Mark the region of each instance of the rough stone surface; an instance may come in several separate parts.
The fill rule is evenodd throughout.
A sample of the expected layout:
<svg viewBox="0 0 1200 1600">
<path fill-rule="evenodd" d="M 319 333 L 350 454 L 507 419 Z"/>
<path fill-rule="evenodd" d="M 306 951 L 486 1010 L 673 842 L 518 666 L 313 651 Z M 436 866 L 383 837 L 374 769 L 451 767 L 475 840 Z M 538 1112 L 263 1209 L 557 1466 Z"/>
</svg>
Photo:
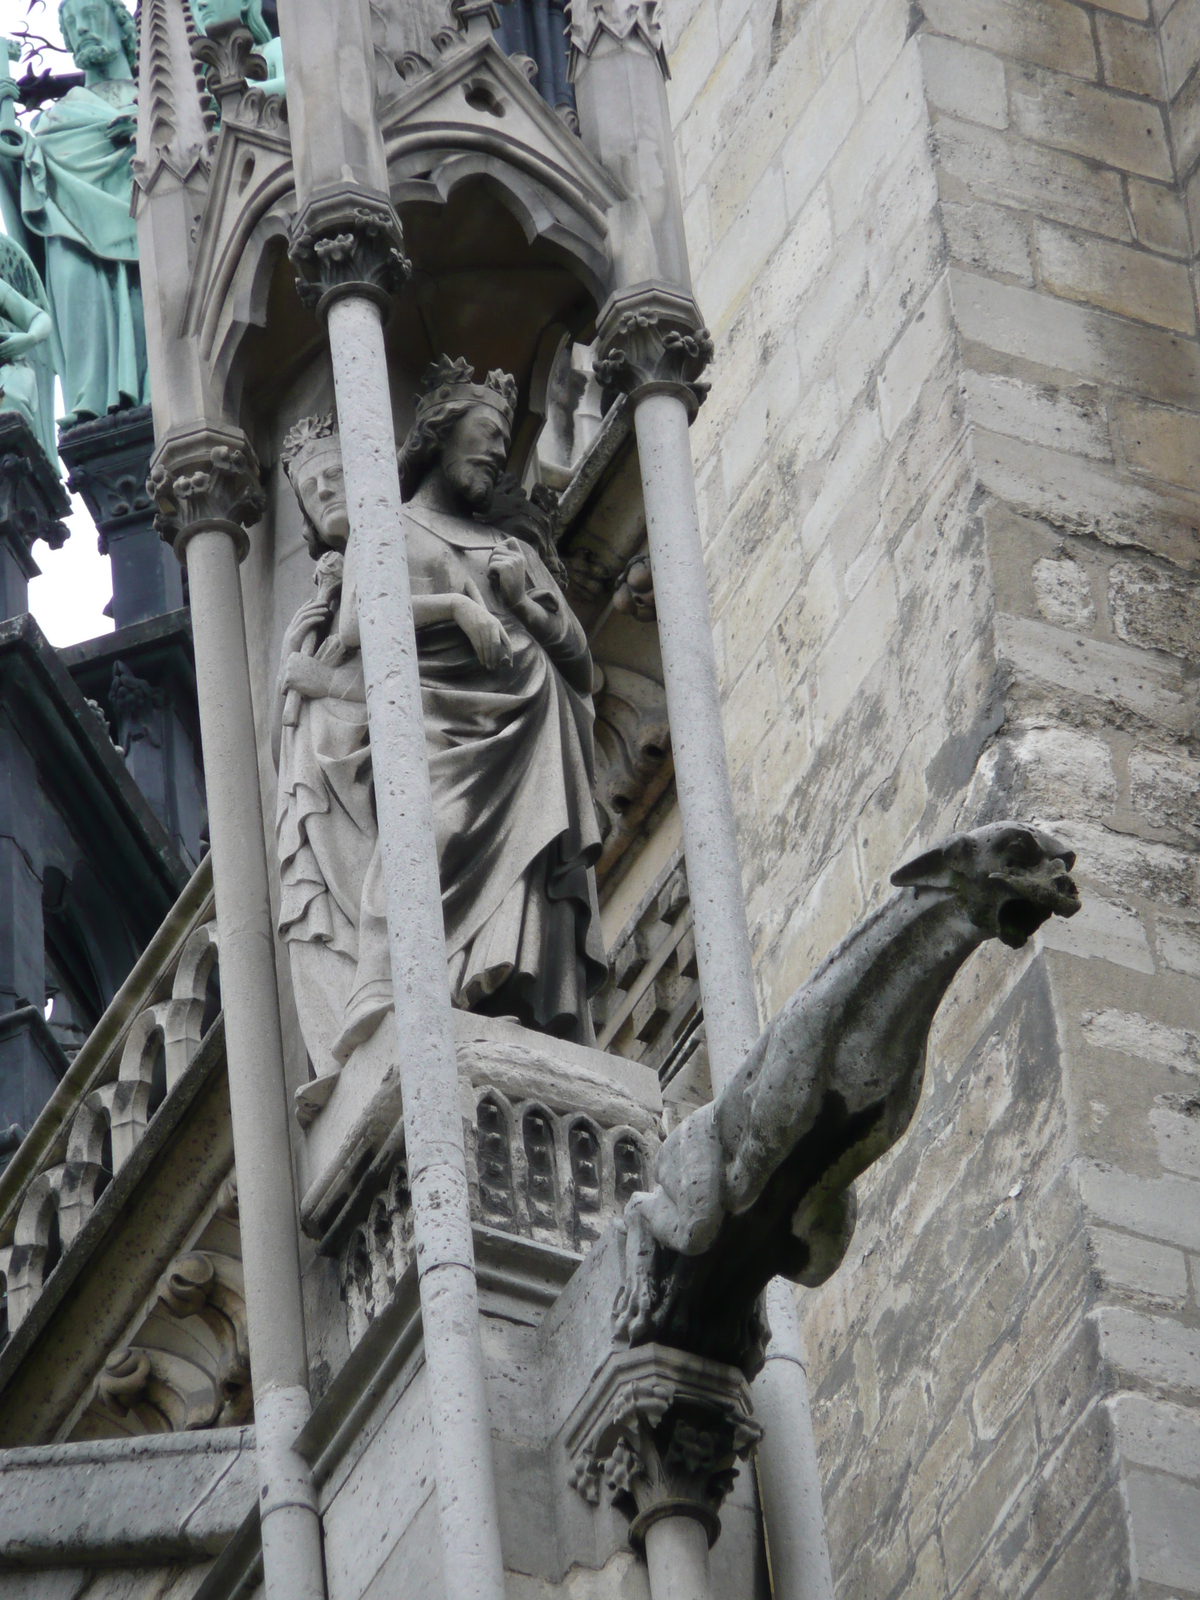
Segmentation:
<svg viewBox="0 0 1200 1600">
<path fill-rule="evenodd" d="M 1200 1392 L 1160 1384 L 1187 1382 L 1196 1305 L 1197 1062 L 1196 591 L 1200 361 L 1190 274 L 1200 199 L 1199 33 L 1189 2 L 993 0 L 709 6 L 694 0 L 670 11 L 671 91 L 692 263 L 718 339 L 713 392 L 692 431 L 761 1008 L 768 1017 L 884 891 L 888 871 L 944 828 L 1015 815 L 1039 821 L 1078 850 L 1084 911 L 1043 933 L 1032 959 L 985 951 L 963 970 L 945 1002 L 915 1129 L 860 1188 L 858 1230 L 845 1265 L 822 1289 L 801 1294 L 838 1596 L 1174 1596 L 1195 1592 L 1187 1530 L 1197 1469 L 1161 1442 L 1193 1428 Z M 738 200 L 720 149 L 762 120 L 772 130 Z"/>
</svg>

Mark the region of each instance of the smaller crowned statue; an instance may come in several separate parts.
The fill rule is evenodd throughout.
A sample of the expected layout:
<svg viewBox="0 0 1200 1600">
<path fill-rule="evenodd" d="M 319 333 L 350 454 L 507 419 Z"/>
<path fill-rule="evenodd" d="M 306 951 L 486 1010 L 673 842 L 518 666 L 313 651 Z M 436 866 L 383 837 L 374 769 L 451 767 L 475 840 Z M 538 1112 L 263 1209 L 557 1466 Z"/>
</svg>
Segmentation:
<svg viewBox="0 0 1200 1600">
<path fill-rule="evenodd" d="M 429 372 L 399 462 L 452 1002 L 462 1009 L 515 1018 L 527 1026 L 581 1043 L 594 1042 L 587 999 L 606 975 L 592 868 L 602 848 L 593 799 L 592 664 L 584 631 L 567 604 L 548 525 L 505 469 L 517 391 L 511 376 L 494 371 L 478 384 L 468 363 L 443 357 Z M 282 462 L 304 512 L 309 549 L 318 558 L 315 596 L 299 608 L 284 637 L 276 707 L 278 770 L 277 838 L 281 891 L 279 932 L 288 946 L 301 1028 L 319 1077 L 335 1070 L 373 1033 L 393 1004 L 350 532 L 336 422 L 320 416 L 299 422 L 284 442 Z"/>
<path fill-rule="evenodd" d="M 0 234 L 0 410 L 15 412 L 24 418 L 45 454 L 50 467 L 57 475 L 58 463 L 54 422 L 54 367 L 50 352 L 51 319 L 48 300 L 36 270 L 25 252 L 10 238 Z"/>
</svg>

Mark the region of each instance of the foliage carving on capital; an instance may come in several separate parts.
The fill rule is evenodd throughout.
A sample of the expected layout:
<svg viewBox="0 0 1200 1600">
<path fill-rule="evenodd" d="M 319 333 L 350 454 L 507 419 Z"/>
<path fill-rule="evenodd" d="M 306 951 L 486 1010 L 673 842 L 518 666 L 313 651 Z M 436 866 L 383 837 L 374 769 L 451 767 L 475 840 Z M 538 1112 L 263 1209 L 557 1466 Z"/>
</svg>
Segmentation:
<svg viewBox="0 0 1200 1600">
<path fill-rule="evenodd" d="M 604 389 L 627 393 L 633 398 L 649 390 L 672 390 L 680 393 L 692 414 L 703 401 L 711 387 L 700 378 L 713 357 L 713 342 L 705 326 L 691 326 L 672 315 L 652 309 L 634 309 L 623 312 L 600 342 L 601 352 L 593 361 L 594 373 Z"/>
<path fill-rule="evenodd" d="M 208 89 L 221 107 L 222 115 L 226 115 L 226 102 L 233 96 L 239 101 L 247 90 L 247 80 L 263 81 L 269 74 L 267 62 L 257 50 L 256 41 L 248 28 L 237 19 L 209 23 L 206 34 L 197 34 L 191 41 L 192 55 L 207 68 Z"/>
<path fill-rule="evenodd" d="M 630 1363 L 613 1357 L 600 1373 L 571 1439 L 571 1484 L 589 1504 L 597 1505 L 606 1489 L 615 1507 L 630 1518 L 629 1540 L 636 1547 L 643 1543 L 647 1529 L 663 1516 L 690 1516 L 703 1523 L 711 1546 L 720 1532 L 719 1511 L 743 1461 L 763 1434 L 753 1419 L 748 1387 L 738 1371 L 659 1346 L 640 1352 L 651 1359 Z"/>
<path fill-rule="evenodd" d="M 303 301 L 322 316 L 333 300 L 349 293 L 374 299 L 386 313 L 391 299 L 411 274 L 411 263 L 403 253 L 403 233 L 392 204 L 354 192 L 308 207 L 295 222 L 289 242 L 289 257 L 297 271 L 297 288 Z"/>
<path fill-rule="evenodd" d="M 172 544 L 181 560 L 188 540 L 198 532 L 216 529 L 232 536 L 240 561 L 250 549 L 246 530 L 261 518 L 266 502 L 255 457 L 245 440 L 203 438 L 181 441 L 177 449 L 169 439 L 152 467 L 147 486 L 156 507 L 155 526 L 162 537 Z"/>
<path fill-rule="evenodd" d="M 639 40 L 659 61 L 665 76 L 669 75 L 663 41 L 660 0 L 569 0 L 570 26 L 570 40 L 573 53 L 586 57 L 591 55 L 601 37 L 606 34 L 622 42 L 631 38 Z"/>
</svg>

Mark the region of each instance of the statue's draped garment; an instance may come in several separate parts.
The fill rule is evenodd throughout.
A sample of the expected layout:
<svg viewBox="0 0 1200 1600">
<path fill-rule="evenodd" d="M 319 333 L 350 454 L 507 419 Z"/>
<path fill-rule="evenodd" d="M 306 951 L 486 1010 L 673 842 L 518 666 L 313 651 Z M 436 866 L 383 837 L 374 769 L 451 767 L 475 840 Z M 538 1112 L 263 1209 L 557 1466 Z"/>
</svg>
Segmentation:
<svg viewBox="0 0 1200 1600">
<path fill-rule="evenodd" d="M 459 626 L 448 622 L 418 630 L 418 653 L 452 999 L 458 1008 L 515 1016 L 525 1024 L 584 1043 L 593 1040 L 587 999 L 606 971 L 590 868 L 601 852 L 594 803 L 591 697 L 570 685 L 559 666 L 578 682 L 588 658 L 585 635 L 536 551 L 523 544 L 528 591 L 551 604 L 549 645 L 539 643 L 505 605 L 488 579 L 488 561 L 503 536 L 488 527 L 409 505 L 405 509 L 410 574 L 414 595 L 474 592 L 501 621 L 513 646 L 512 666 L 485 670 Z M 281 891 L 279 931 L 291 949 L 300 1018 L 319 1076 L 329 1069 L 316 1058 L 311 1034 L 332 1036 L 334 1029 L 303 1025 L 328 984 L 320 972 L 322 951 L 333 949 L 354 965 L 331 1054 L 340 1063 L 376 1029 L 392 998 L 361 656 L 343 647 L 353 595 L 347 589 L 340 614 L 314 653 L 334 668 L 334 689 L 329 697 L 302 701 L 297 725 L 282 732 L 277 819 Z"/>
<path fill-rule="evenodd" d="M 132 144 L 113 142 L 111 123 L 134 107 L 135 87 L 120 85 L 119 104 L 84 87 L 75 87 L 38 117 L 26 137 L 20 164 L 0 163 L 30 249 L 41 239 L 45 253 L 45 280 L 51 308 L 53 352 L 68 415 L 78 420 L 148 401 L 147 365 L 135 222 L 130 214 Z"/>
</svg>

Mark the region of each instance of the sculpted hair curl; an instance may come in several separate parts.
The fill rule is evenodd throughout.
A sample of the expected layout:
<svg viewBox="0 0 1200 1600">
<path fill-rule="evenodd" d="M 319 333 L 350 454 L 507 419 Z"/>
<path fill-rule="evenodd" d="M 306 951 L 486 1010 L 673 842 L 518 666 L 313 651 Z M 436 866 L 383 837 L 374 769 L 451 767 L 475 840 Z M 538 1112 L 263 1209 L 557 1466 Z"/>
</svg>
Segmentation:
<svg viewBox="0 0 1200 1600">
<path fill-rule="evenodd" d="M 398 455 L 402 500 L 410 500 L 436 462 L 444 440 L 459 419 L 469 413 L 478 402 L 466 397 L 430 409 L 418 418 L 406 437 Z"/>
</svg>

